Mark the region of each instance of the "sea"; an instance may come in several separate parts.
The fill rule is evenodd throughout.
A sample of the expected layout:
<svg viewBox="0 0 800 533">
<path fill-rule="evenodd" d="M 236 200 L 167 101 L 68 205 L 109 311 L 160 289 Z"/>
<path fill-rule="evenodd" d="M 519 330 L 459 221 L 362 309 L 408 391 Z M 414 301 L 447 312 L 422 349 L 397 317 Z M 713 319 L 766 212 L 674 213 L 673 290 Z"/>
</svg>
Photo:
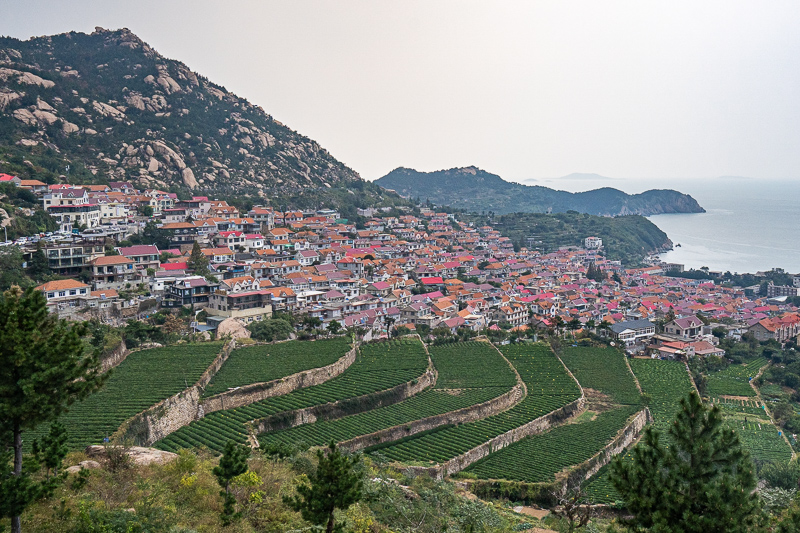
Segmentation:
<svg viewBox="0 0 800 533">
<path fill-rule="evenodd" d="M 779 267 L 792 274 L 800 273 L 800 181 L 728 177 L 703 179 L 647 180 L 599 178 L 539 180 L 537 184 L 569 191 L 587 190 L 602 187 L 613 187 L 629 193 L 637 193 L 651 188 L 674 189 L 693 196 L 707 212 L 696 214 L 670 214 L 656 215 L 647 217 L 669 236 L 674 244 L 674 249 L 659 256 L 663 261 L 683 264 L 686 269 L 706 267 L 713 271 L 729 271 L 735 273 L 753 273 Z"/>
</svg>

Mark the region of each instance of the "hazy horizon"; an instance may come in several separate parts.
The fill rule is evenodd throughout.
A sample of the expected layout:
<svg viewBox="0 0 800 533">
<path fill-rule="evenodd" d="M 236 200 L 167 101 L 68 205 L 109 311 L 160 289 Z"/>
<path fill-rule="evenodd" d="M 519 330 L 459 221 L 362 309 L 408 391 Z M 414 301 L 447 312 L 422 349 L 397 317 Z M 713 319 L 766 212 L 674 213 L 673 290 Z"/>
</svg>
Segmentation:
<svg viewBox="0 0 800 533">
<path fill-rule="evenodd" d="M 558 187 L 559 178 L 578 171 L 608 176 L 608 186 L 619 187 L 625 181 L 667 183 L 676 180 L 732 175 L 769 179 L 791 179 L 800 165 L 800 101 L 795 97 L 800 87 L 800 2 L 678 2 L 660 3 L 578 1 L 573 3 L 443 1 L 394 3 L 378 1 L 225 2 L 137 2 L 135 6 L 83 0 L 67 3 L 1 1 L 0 34 L 21 38 L 74 31 L 92 32 L 94 27 L 129 28 L 165 56 L 177 60 L 263 108 L 281 122 L 315 140 L 366 179 L 375 179 L 400 166 L 427 171 L 474 165 L 512 181 Z"/>
</svg>

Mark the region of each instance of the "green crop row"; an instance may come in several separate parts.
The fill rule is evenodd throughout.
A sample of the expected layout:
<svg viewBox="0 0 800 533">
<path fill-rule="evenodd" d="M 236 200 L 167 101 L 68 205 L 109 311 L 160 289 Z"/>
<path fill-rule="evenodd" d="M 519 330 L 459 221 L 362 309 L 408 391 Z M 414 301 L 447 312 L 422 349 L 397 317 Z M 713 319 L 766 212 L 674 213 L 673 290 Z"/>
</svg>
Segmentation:
<svg viewBox="0 0 800 533">
<path fill-rule="evenodd" d="M 788 462 L 791 458 L 791 449 L 781 435 L 780 431 L 769 421 L 749 418 L 746 422 L 740 419 L 726 419 L 726 426 L 736 431 L 744 448 L 748 450 L 753 460 L 780 462 Z"/>
<path fill-rule="evenodd" d="M 182 428 L 154 445 L 170 452 L 178 449 L 204 446 L 216 451 L 222 451 L 228 439 L 244 444 L 248 437 L 247 422 L 287 411 L 311 407 L 327 403 L 350 399 L 388 389 L 419 378 L 426 371 L 428 360 L 423 346 L 417 339 L 396 339 L 391 341 L 365 345 L 361 347 L 354 363 L 340 375 L 322 384 L 297 390 L 285 395 L 270 398 L 239 408 L 214 412 Z"/>
<path fill-rule="evenodd" d="M 330 365 L 346 354 L 352 347 L 347 337 L 338 337 L 333 339 L 313 341 L 295 341 L 266 345 L 245 347 L 234 350 L 204 391 L 204 396 L 209 396 L 223 392 L 231 388 L 270 381 L 307 370 Z"/>
<path fill-rule="evenodd" d="M 91 444 L 98 444 L 117 430 L 125 420 L 161 401 L 193 385 L 211 364 L 222 348 L 222 342 L 178 345 L 145 350 L 130 354 L 119 366 L 112 371 L 108 380 L 102 389 L 80 402 L 73 404 L 59 420 L 66 426 L 68 433 L 68 446 L 72 449 L 79 449 Z M 28 442 L 47 431 L 47 427 L 41 427 L 25 436 Z"/>
<path fill-rule="evenodd" d="M 717 398 L 711 398 L 711 403 L 720 407 L 724 412 L 729 414 L 736 413 L 758 416 L 762 417 L 767 416 L 763 406 L 757 399 L 745 399 Z"/>
<path fill-rule="evenodd" d="M 262 447 L 277 444 L 293 444 L 301 441 L 308 445 L 323 445 L 333 440 L 340 442 L 402 424 L 472 406 L 489 400 L 509 391 L 516 382 L 516 377 L 508 364 L 492 345 L 484 342 L 466 342 L 432 347 L 431 358 L 438 375 L 436 387 L 396 404 L 334 420 L 316 422 L 281 431 L 263 434 L 259 438 Z"/>
<path fill-rule="evenodd" d="M 439 375 L 435 388 L 447 389 L 497 387 L 506 388 L 513 387 L 516 383 L 516 377 L 513 371 L 498 353 L 494 347 L 488 343 L 473 341 L 432 347 L 431 356 Z"/>
<path fill-rule="evenodd" d="M 668 441 L 667 429 L 680 408 L 680 399 L 686 396 L 691 390 L 691 384 L 683 363 L 668 361 L 633 359 L 631 365 L 644 391 L 652 397 L 650 408 L 655 420 L 655 426 L 662 432 L 662 438 Z M 766 420 L 752 420 L 746 421 L 738 419 L 726 419 L 726 425 L 736 430 L 745 449 L 749 450 L 753 459 L 769 459 L 775 461 L 785 461 L 791 457 L 791 450 L 779 434 L 777 428 Z M 603 468 L 590 481 L 587 490 L 595 503 L 610 503 L 620 498 L 607 479 L 608 468 Z M 757 414 L 763 416 L 763 411 L 754 400 L 738 401 L 714 399 L 714 403 L 720 403 L 727 409 L 748 414 Z M 765 361 L 752 361 L 750 372 L 755 368 L 762 366 Z M 630 458 L 629 452 L 624 458 Z"/>
<path fill-rule="evenodd" d="M 519 404 L 501 413 L 481 420 L 443 429 L 390 446 L 380 446 L 380 453 L 388 459 L 404 462 L 444 462 L 466 452 L 479 445 L 576 400 L 581 395 L 578 387 L 547 345 L 513 344 L 502 347 L 502 351 L 515 367 L 526 385 L 528 394 Z M 377 447 L 366 451 L 378 451 Z"/>
<path fill-rule="evenodd" d="M 465 471 L 484 479 L 502 479 L 534 483 L 554 481 L 556 474 L 567 468 L 584 462 L 604 448 L 624 426 L 626 422 L 640 407 L 634 406 L 627 406 L 600 413 L 592 420 L 580 423 L 562 425 L 544 433 L 528 437 L 492 454 L 468 467 Z"/>
<path fill-rule="evenodd" d="M 621 404 L 636 405 L 640 403 L 640 395 L 633 378 L 624 360 L 624 355 L 616 350 L 609 348 L 577 347 L 566 347 L 561 357 L 564 362 L 584 388 L 590 388 L 608 395 L 617 402 Z"/>
<path fill-rule="evenodd" d="M 711 397 L 726 395 L 733 396 L 755 397 L 756 393 L 751 386 L 746 378 L 742 378 L 725 375 L 718 373 L 713 373 L 708 375 L 706 393 Z"/>
<path fill-rule="evenodd" d="M 750 385 L 750 379 L 756 376 L 760 368 L 766 364 L 767 360 L 763 357 L 759 357 L 746 365 L 730 365 L 726 369 L 708 374 L 708 381 L 706 390 L 709 396 L 718 396 L 722 395 L 756 397 L 756 393 Z"/>
<path fill-rule="evenodd" d="M 630 363 L 644 393 L 649 394 L 650 400 L 649 408 L 654 419 L 654 426 L 661 431 L 663 439 L 668 439 L 666 432 L 675 416 L 680 409 L 680 400 L 686 397 L 693 389 L 690 377 L 684 364 L 680 362 L 654 359 L 632 359 Z M 594 503 L 610 503 L 621 498 L 607 478 L 608 468 L 604 467 L 590 480 L 587 486 L 587 490 Z M 631 455 L 628 451 L 622 460 L 630 459 Z"/>
<path fill-rule="evenodd" d="M 631 366 L 644 392 L 650 396 L 651 400 L 649 407 L 654 419 L 656 428 L 666 429 L 680 409 L 680 400 L 686 397 L 693 389 L 691 379 L 684 364 L 680 362 L 652 359 L 631 359 Z"/>
</svg>

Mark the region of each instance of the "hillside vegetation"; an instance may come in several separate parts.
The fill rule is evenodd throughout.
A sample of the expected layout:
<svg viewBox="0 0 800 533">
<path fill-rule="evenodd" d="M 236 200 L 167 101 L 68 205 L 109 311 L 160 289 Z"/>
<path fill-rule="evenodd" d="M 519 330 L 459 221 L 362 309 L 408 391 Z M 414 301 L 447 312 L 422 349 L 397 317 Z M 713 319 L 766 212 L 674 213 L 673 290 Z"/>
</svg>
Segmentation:
<svg viewBox="0 0 800 533">
<path fill-rule="evenodd" d="M 555 214 L 517 213 L 491 218 L 493 226 L 505 236 L 509 237 L 516 246 L 539 250 L 547 253 L 564 246 L 575 246 L 582 247 L 585 238 L 591 236 L 600 237 L 603 241 L 607 259 L 623 261 L 626 265 L 640 263 L 644 256 L 650 253 L 671 248 L 672 244 L 667 235 L 645 217 L 637 215 L 614 217 L 603 217 L 573 212 Z M 490 219 L 485 216 L 477 216 L 470 219 L 477 225 L 482 225 Z"/>
<path fill-rule="evenodd" d="M 112 31 L 98 28 L 91 35 L 75 32 L 34 38 L 24 41 L 7 37 L 0 38 L 0 144 L 13 147 L 13 157 L 32 155 L 46 168 L 45 179 L 68 173 L 73 182 L 132 181 L 141 188 L 155 187 L 167 190 L 215 191 L 220 194 L 235 193 L 295 192 L 307 188 L 330 187 L 338 183 L 359 180 L 358 174 L 334 158 L 317 143 L 283 125 L 258 106 L 227 91 L 180 62 L 165 58 L 127 29 Z"/>
<path fill-rule="evenodd" d="M 529 186 L 505 181 L 499 176 L 471 166 L 427 173 L 401 167 L 375 181 L 381 186 L 395 191 L 404 196 L 432 201 L 438 205 L 443 205 L 475 212 L 489 211 L 499 214 L 518 212 L 536 213 L 576 211 L 589 214 L 609 216 L 639 214 L 644 216 L 663 213 L 696 213 L 705 211 L 691 196 L 672 190 L 651 190 L 638 194 L 630 195 L 614 188 L 603 188 L 584 192 L 572 193 L 539 186 Z"/>
</svg>

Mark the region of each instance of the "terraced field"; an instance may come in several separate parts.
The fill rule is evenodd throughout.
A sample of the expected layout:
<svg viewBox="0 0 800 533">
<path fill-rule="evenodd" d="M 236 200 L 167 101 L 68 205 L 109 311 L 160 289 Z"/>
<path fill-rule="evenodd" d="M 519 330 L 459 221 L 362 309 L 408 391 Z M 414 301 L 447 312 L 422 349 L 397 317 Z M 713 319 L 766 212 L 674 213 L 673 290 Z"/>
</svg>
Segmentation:
<svg viewBox="0 0 800 533">
<path fill-rule="evenodd" d="M 651 402 L 649 407 L 654 419 L 654 425 L 666 437 L 666 432 L 671 422 L 680 408 L 680 399 L 687 396 L 693 389 L 690 378 L 683 363 L 675 361 L 670 361 L 647 359 L 631 359 L 630 364 L 644 392 L 651 396 Z M 608 479 L 608 467 L 604 467 L 590 480 L 587 486 L 587 492 L 595 503 L 612 503 L 620 498 Z"/>
<path fill-rule="evenodd" d="M 109 436 L 127 419 L 157 403 L 193 385 L 213 361 L 224 345 L 220 342 L 178 345 L 140 351 L 131 354 L 113 371 L 109 379 L 101 390 L 82 401 L 73 405 L 60 419 L 67 429 L 69 436 L 67 445 L 72 449 L 79 449 L 91 444 L 102 443 L 104 437 Z M 26 435 L 26 441 L 30 442 L 47 428 L 38 429 Z"/>
<path fill-rule="evenodd" d="M 691 391 L 691 383 L 682 363 L 669 361 L 633 359 L 631 365 L 644 391 L 651 395 L 652 401 L 650 408 L 655 420 L 655 426 L 662 432 L 662 438 L 668 439 L 667 430 L 680 407 L 680 399 Z M 756 400 L 738 401 L 716 399 L 713 403 L 721 403 L 730 416 L 726 417 L 726 424 L 737 431 L 743 445 L 751 454 L 754 459 L 784 461 L 791 458 L 791 450 L 778 433 L 777 428 L 766 420 L 752 419 L 749 415 L 764 417 L 763 409 L 758 408 Z M 587 489 L 593 500 L 598 503 L 611 503 L 620 498 L 607 479 L 607 468 L 603 468 L 590 482 Z M 763 363 L 756 360 L 748 371 L 743 365 L 730 373 L 735 377 L 744 376 Z M 748 416 L 748 422 L 744 423 L 744 414 Z"/>
<path fill-rule="evenodd" d="M 456 426 L 441 428 L 437 431 L 415 436 L 401 442 L 377 446 L 366 450 L 371 453 L 379 452 L 387 459 L 404 462 L 422 462 L 441 463 L 453 458 L 493 438 L 555 410 L 579 398 L 581 391 L 548 346 L 537 344 L 511 344 L 503 347 L 502 351 L 515 367 L 528 388 L 528 395 L 517 405 L 497 415 L 477 421 Z"/>
<path fill-rule="evenodd" d="M 464 342 L 430 348 L 431 359 L 438 373 L 436 386 L 400 403 L 330 421 L 321 421 L 285 430 L 260 435 L 259 440 L 262 448 L 280 444 L 294 444 L 301 441 L 308 445 L 324 445 L 332 439 L 339 442 L 424 418 L 472 406 L 489 400 L 509 391 L 516 383 L 516 376 L 508 364 L 489 343 L 482 342 Z"/>
<path fill-rule="evenodd" d="M 717 405 L 727 414 L 740 414 L 751 415 L 761 417 L 765 417 L 766 415 L 764 408 L 756 398 L 750 399 L 712 398 L 711 398 L 711 403 Z"/>
<path fill-rule="evenodd" d="M 204 396 L 210 396 L 223 392 L 231 388 L 275 380 L 303 371 L 330 365 L 345 355 L 352 348 L 349 339 L 345 337 L 338 337 L 333 339 L 313 341 L 292 341 L 267 345 L 245 347 L 234 350 L 204 391 Z"/>
<path fill-rule="evenodd" d="M 631 366 L 644 392 L 650 395 L 651 401 L 649 407 L 653 416 L 655 427 L 665 432 L 680 409 L 680 400 L 686 397 L 693 389 L 692 383 L 684 364 L 680 362 L 648 359 L 630 359 Z"/>
<path fill-rule="evenodd" d="M 738 396 L 755 397 L 756 393 L 750 385 L 749 380 L 757 375 L 759 369 L 767 363 L 766 358 L 760 357 L 745 365 L 730 365 L 726 369 L 708 374 L 708 382 L 706 391 L 709 396 L 714 397 L 723 395 Z"/>
<path fill-rule="evenodd" d="M 554 481 L 557 473 L 572 466 L 577 465 L 589 459 L 605 447 L 625 425 L 626 421 L 639 410 L 639 406 L 627 406 L 600 413 L 592 420 L 578 423 L 562 425 L 542 434 L 531 436 L 494 453 L 466 468 L 464 472 L 472 473 L 483 479 L 501 479 L 534 483 Z"/>
<path fill-rule="evenodd" d="M 155 444 L 157 448 L 172 451 L 182 448 L 205 447 L 220 452 L 224 449 L 225 444 L 229 439 L 242 444 L 247 443 L 248 431 L 246 424 L 250 421 L 291 410 L 306 408 L 356 397 L 392 388 L 420 377 L 426 371 L 428 360 L 423 345 L 417 339 L 396 339 L 386 342 L 363 345 L 354 363 L 340 375 L 320 385 L 297 390 L 292 393 L 267 399 L 247 406 L 234 409 L 214 412 L 178 430 Z"/>
<path fill-rule="evenodd" d="M 623 353 L 611 348 L 577 347 L 566 347 L 561 356 L 562 360 L 584 388 L 590 388 L 608 395 L 615 401 L 624 405 L 638 405 L 640 401 L 640 393 L 625 362 Z"/>
<path fill-rule="evenodd" d="M 745 422 L 743 418 L 726 419 L 726 426 L 733 428 L 738 434 L 743 446 L 750 452 L 752 459 L 760 461 L 787 462 L 791 459 L 791 450 L 789 446 L 781 436 L 778 429 L 769 421 L 750 418 Z"/>
</svg>

